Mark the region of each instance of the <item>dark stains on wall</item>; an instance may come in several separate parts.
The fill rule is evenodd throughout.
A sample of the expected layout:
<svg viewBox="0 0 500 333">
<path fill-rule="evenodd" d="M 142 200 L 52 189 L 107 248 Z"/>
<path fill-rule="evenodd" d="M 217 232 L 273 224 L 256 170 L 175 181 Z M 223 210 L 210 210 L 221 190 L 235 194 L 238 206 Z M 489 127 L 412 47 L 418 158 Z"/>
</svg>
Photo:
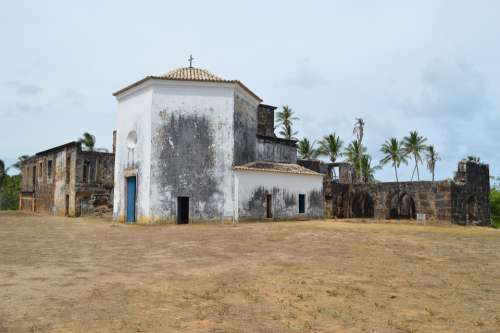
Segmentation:
<svg viewBox="0 0 500 333">
<path fill-rule="evenodd" d="M 256 160 L 261 161 L 266 161 L 286 163 L 297 163 L 297 152 L 296 141 L 283 139 L 279 138 L 262 136 L 263 135 L 257 135 L 257 143 Z"/>
<path fill-rule="evenodd" d="M 324 195 L 322 191 L 310 191 L 307 196 L 306 198 L 308 201 L 308 205 L 309 215 L 313 217 L 322 217 L 324 213 Z"/>
<path fill-rule="evenodd" d="M 291 219 L 300 217 L 315 218 L 323 217 L 323 196 L 322 191 L 310 191 L 306 193 L 293 193 L 279 187 L 266 188 L 261 186 L 254 189 L 247 204 L 239 208 L 240 220 L 261 220 L 266 218 L 267 208 L 267 195 L 272 194 L 272 207 L 273 219 L 279 220 L 282 219 Z M 298 194 L 305 194 L 308 201 L 308 205 L 306 205 L 306 212 L 303 214 L 299 214 L 299 203 Z"/>
<path fill-rule="evenodd" d="M 177 115 L 172 114 L 169 120 L 159 126 L 153 137 L 152 147 L 153 151 L 152 182 L 159 184 L 160 207 L 152 207 L 154 215 L 167 219 L 176 218 L 177 197 L 186 196 L 190 198 L 189 212 L 192 219 L 211 219 L 220 218 L 222 214 L 220 203 L 221 193 L 219 189 L 220 178 L 215 174 L 215 145 L 209 121 L 206 117 L 194 115 Z"/>
<path fill-rule="evenodd" d="M 245 209 L 245 216 L 266 217 L 266 195 L 270 193 L 263 187 L 257 187 L 253 192 L 249 201 L 247 205 L 248 209 Z"/>
<path fill-rule="evenodd" d="M 257 108 L 253 106 L 245 100 L 239 96 L 235 94 L 234 121 L 234 156 L 233 165 L 239 165 L 244 164 L 255 160 L 256 150 L 257 119 Z"/>
</svg>

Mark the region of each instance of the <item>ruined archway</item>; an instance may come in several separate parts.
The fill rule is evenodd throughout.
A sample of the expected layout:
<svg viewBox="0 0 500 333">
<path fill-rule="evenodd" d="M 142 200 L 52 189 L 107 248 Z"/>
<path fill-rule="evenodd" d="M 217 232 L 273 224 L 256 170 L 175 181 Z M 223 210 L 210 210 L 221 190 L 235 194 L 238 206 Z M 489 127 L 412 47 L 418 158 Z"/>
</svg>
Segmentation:
<svg viewBox="0 0 500 333">
<path fill-rule="evenodd" d="M 370 218 L 374 217 L 374 202 L 371 196 L 367 193 L 363 192 L 359 192 L 354 195 L 351 205 L 351 216 L 355 218 Z"/>
<path fill-rule="evenodd" d="M 415 203 L 413 199 L 409 194 L 405 193 L 400 197 L 399 203 L 400 201 L 399 208 L 399 217 L 403 219 L 415 219 L 416 217 L 416 212 Z"/>
<path fill-rule="evenodd" d="M 388 214 L 388 218 L 391 219 L 398 219 L 399 217 L 399 195 L 396 193 L 389 197 L 387 204 Z"/>
<path fill-rule="evenodd" d="M 407 193 L 398 194 L 400 193 L 395 193 L 389 197 L 387 204 L 388 214 L 386 215 L 390 219 L 416 219 L 416 207 L 414 199 Z"/>
<path fill-rule="evenodd" d="M 467 199 L 466 204 L 466 223 L 469 224 L 473 224 L 477 222 L 478 220 L 478 204 L 476 199 L 473 195 Z"/>
</svg>

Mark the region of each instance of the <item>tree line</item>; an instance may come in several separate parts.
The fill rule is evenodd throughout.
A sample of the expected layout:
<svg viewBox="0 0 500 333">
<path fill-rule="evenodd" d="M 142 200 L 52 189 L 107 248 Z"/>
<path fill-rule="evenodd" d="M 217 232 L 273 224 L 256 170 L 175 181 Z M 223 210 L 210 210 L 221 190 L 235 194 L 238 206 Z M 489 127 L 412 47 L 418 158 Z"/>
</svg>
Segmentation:
<svg viewBox="0 0 500 333">
<path fill-rule="evenodd" d="M 345 157 L 345 161 L 349 162 L 353 165 L 355 182 L 369 183 L 375 181 L 375 172 L 389 163 L 394 170 L 395 178 L 399 183 L 398 170 L 402 163 L 406 165 L 411 161 L 414 165 L 411 180 L 420 180 L 420 171 L 419 166 L 425 162 L 427 168 L 430 172 L 434 182 L 436 164 L 441 160 L 434 146 L 427 144 L 427 138 L 423 137 L 416 131 L 412 131 L 406 136 L 401 139 L 394 137 L 388 139 L 380 147 L 383 157 L 378 163 L 374 163 L 363 142 L 365 126 L 363 118 L 356 118 L 353 129 L 354 140 L 345 145 L 344 141 L 334 132 L 323 137 L 316 145 L 316 141 L 311 141 L 305 137 L 298 141 L 297 151 L 300 158 L 308 160 L 315 159 L 321 156 L 327 157 L 333 164 L 340 157 Z M 298 132 L 293 130 L 294 121 L 299 120 L 289 106 L 285 106 L 277 114 L 276 124 L 280 129 L 279 134 L 284 138 L 291 140 L 297 140 L 296 136 Z"/>
</svg>

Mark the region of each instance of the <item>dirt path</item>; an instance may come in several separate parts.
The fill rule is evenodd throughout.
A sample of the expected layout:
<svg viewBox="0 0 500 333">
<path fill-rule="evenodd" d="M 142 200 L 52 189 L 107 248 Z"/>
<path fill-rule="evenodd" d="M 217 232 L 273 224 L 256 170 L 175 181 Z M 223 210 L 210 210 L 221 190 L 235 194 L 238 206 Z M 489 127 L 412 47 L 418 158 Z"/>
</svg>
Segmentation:
<svg viewBox="0 0 500 333">
<path fill-rule="evenodd" d="M 426 226 L 322 221 L 228 225 L 196 225 L 151 227 L 120 225 L 113 228 L 109 220 L 36 216 L 19 213 L 0 213 L 0 332 L 338 332 L 500 332 L 500 232 L 489 228 L 446 226 Z"/>
</svg>

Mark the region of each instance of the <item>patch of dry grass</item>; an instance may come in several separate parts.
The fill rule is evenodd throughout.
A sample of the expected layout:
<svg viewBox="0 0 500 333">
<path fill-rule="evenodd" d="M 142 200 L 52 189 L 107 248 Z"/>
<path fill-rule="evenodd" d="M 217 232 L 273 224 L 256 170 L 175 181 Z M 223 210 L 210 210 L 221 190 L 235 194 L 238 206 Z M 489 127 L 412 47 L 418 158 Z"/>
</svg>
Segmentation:
<svg viewBox="0 0 500 333">
<path fill-rule="evenodd" d="M 320 221 L 223 225 L 196 225 L 151 227 L 120 225 L 114 228 L 109 220 L 60 218 L 9 212 L 0 214 L 0 332 L 7 332 L 360 332 L 500 332 L 500 318 L 495 310 L 500 302 L 500 231 L 485 228 L 431 225 Z"/>
</svg>

